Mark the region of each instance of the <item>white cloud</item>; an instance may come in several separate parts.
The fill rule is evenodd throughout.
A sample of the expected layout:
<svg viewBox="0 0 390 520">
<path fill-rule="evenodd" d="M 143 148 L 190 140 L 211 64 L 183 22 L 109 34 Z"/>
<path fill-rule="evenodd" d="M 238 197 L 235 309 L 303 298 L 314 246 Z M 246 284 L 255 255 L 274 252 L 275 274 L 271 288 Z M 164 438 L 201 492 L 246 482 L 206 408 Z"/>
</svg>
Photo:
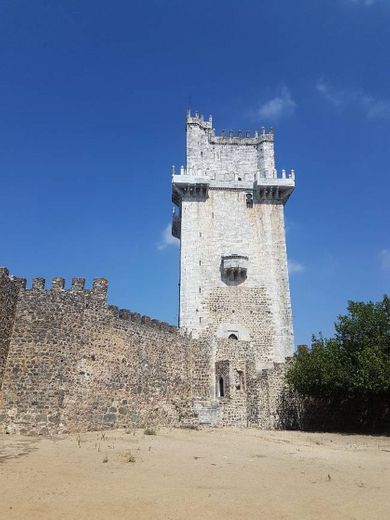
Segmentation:
<svg viewBox="0 0 390 520">
<path fill-rule="evenodd" d="M 164 229 L 161 234 L 161 239 L 159 243 L 157 244 L 157 248 L 158 250 L 162 250 L 169 246 L 178 246 L 179 242 L 178 238 L 173 237 L 171 231 L 171 224 L 169 223 Z"/>
<path fill-rule="evenodd" d="M 293 260 L 289 260 L 288 263 L 288 270 L 290 275 L 298 273 L 302 273 L 305 269 L 303 264 L 300 263 Z"/>
<path fill-rule="evenodd" d="M 343 92 L 332 88 L 330 85 L 321 79 L 316 82 L 316 88 L 317 92 L 323 96 L 324 98 L 335 106 L 338 107 L 345 103 L 345 96 Z"/>
<path fill-rule="evenodd" d="M 390 99 L 385 98 L 383 99 L 372 96 L 368 94 L 362 89 L 338 89 L 321 79 L 316 82 L 316 90 L 322 97 L 338 109 L 342 109 L 349 106 L 357 108 L 364 113 L 367 119 L 377 119 L 390 117 Z"/>
<path fill-rule="evenodd" d="M 277 120 L 284 116 L 288 116 L 292 114 L 295 110 L 296 104 L 287 88 L 283 87 L 281 91 L 280 95 L 273 98 L 264 103 L 258 110 L 258 115 L 262 118 L 266 120 Z"/>
<path fill-rule="evenodd" d="M 381 266 L 383 270 L 390 270 L 390 250 L 388 249 L 383 249 L 380 253 Z"/>
</svg>

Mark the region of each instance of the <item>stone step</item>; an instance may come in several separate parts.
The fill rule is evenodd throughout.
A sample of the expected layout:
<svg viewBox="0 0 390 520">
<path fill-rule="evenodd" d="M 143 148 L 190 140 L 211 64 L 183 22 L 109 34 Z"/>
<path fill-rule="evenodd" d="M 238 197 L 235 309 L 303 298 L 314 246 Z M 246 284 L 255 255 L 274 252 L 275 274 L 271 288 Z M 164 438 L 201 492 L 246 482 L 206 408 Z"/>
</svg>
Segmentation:
<svg viewBox="0 0 390 520">
<path fill-rule="evenodd" d="M 200 425 L 208 425 L 212 426 L 216 425 L 220 422 L 221 418 L 221 407 L 218 401 L 194 401 L 193 406 L 194 412 L 198 419 Z"/>
</svg>

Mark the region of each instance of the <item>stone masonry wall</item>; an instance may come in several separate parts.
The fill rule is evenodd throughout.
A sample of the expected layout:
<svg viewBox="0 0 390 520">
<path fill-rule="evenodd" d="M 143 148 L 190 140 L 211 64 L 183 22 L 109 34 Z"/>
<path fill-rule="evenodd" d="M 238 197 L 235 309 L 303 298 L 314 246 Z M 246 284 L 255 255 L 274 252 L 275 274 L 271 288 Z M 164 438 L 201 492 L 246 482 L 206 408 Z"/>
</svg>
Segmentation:
<svg viewBox="0 0 390 520">
<path fill-rule="evenodd" d="M 210 190 L 207 200 L 184 200 L 182 204 L 180 309 L 180 325 L 197 334 L 206 333 L 210 336 L 228 337 L 230 330 L 241 332 L 240 339 L 258 342 L 257 361 L 258 367 L 272 366 L 273 361 L 281 362 L 292 353 L 293 341 L 291 306 L 290 302 L 284 224 L 283 204 L 256 204 L 251 208 L 246 207 L 246 191 Z M 221 274 L 221 256 L 235 254 L 248 257 L 247 277 L 242 283 L 235 285 L 226 283 Z"/>
<path fill-rule="evenodd" d="M 3 270 L 0 277 L 1 329 L 4 365 L 2 389 L 0 393 L 0 431 L 34 434 L 45 434 L 152 425 L 208 424 L 278 428 L 288 423 L 285 418 L 286 402 L 281 401 L 284 389 L 284 365 L 275 363 L 272 368 L 258 371 L 256 365 L 259 346 L 254 342 L 215 337 L 205 334 L 197 339 L 181 334 L 176 327 L 106 304 L 107 280 L 96 278 L 91 289 L 84 289 L 84 279 L 74 278 L 70 289 L 66 289 L 62 278 L 53 279 L 51 287 L 46 290 L 43 278 L 34 279 L 32 289 L 26 289 L 24 279 L 14 279 Z M 218 396 L 218 380 L 222 375 L 225 383 L 225 396 Z"/>
<path fill-rule="evenodd" d="M 256 132 L 254 136 L 250 136 L 248 130 L 243 134 L 240 130 L 236 136 L 230 131 L 217 136 L 212 126 L 212 119 L 205 121 L 202 116 L 195 114 L 194 116 L 188 115 L 187 120 L 187 173 L 196 177 L 205 177 L 216 180 L 231 181 L 238 177 L 245 181 L 254 181 L 258 172 L 261 177 L 273 177 L 275 168 L 274 155 L 274 139 L 273 132 L 266 134 L 263 128 L 260 133 Z"/>
<path fill-rule="evenodd" d="M 2 383 L 4 370 L 8 355 L 15 314 L 17 299 L 20 287 L 18 281 L 10 277 L 7 268 L 0 268 L 0 390 Z"/>
<path fill-rule="evenodd" d="M 293 329 L 288 276 L 284 218 L 284 203 L 282 199 L 259 199 L 256 187 L 260 181 L 266 186 L 276 178 L 274 155 L 274 138 L 273 131 L 266 133 L 264 129 L 252 136 L 247 132 L 243 132 L 216 135 L 211 117 L 206 121 L 202 115 L 187 113 L 187 126 L 186 169 L 182 169 L 180 175 L 173 178 L 175 203 L 179 206 L 181 251 L 180 260 L 180 326 L 197 337 L 202 335 L 227 339 L 232 332 L 242 340 L 257 344 L 256 370 L 273 366 L 273 362 L 282 362 L 293 352 Z M 245 276 L 235 282 L 226 278 L 225 259 L 233 257 L 241 259 L 239 269 L 245 268 Z"/>
<path fill-rule="evenodd" d="M 46 290 L 42 279 L 35 279 L 32 289 L 21 289 L 17 303 L 13 333 L 10 342 L 0 401 L 0 420 L 3 431 L 44 434 L 58 432 L 81 431 L 122 426 L 141 426 L 149 424 L 176 424 L 194 421 L 191 404 L 194 397 L 202 399 L 209 397 L 209 364 L 206 345 L 181 335 L 175 327 L 105 304 L 107 282 L 103 279 L 95 280 L 92 290 L 84 289 L 83 279 L 74 279 L 72 289 L 64 290 L 64 281 L 59 278 L 53 280 L 52 287 Z"/>
<path fill-rule="evenodd" d="M 287 422 L 285 415 L 287 408 L 287 403 L 285 399 L 288 392 L 285 376 L 288 365 L 287 363 L 274 363 L 273 368 L 265 369 L 258 373 L 255 387 L 258 413 L 258 426 L 263 429 L 284 429 Z"/>
<path fill-rule="evenodd" d="M 224 339 L 219 338 L 215 342 L 214 356 L 215 364 L 215 383 L 214 394 L 218 399 L 222 409 L 221 424 L 233 426 L 253 426 L 265 429 L 283 429 L 290 423 L 289 413 L 296 414 L 296 398 L 289 395 L 285 379 L 285 375 L 287 367 L 286 363 L 274 363 L 272 367 L 258 371 L 256 367 L 257 343 Z M 225 381 L 225 394 L 223 398 L 218 397 L 218 382 L 221 375 Z"/>
<path fill-rule="evenodd" d="M 223 376 L 225 381 L 225 396 L 219 399 L 222 409 L 222 425 L 248 426 L 248 383 L 253 376 L 254 359 L 252 346 L 247 342 L 218 338 L 216 342 L 215 362 L 216 366 L 215 381 L 215 394 L 218 395 L 218 381 L 220 376 Z"/>
</svg>

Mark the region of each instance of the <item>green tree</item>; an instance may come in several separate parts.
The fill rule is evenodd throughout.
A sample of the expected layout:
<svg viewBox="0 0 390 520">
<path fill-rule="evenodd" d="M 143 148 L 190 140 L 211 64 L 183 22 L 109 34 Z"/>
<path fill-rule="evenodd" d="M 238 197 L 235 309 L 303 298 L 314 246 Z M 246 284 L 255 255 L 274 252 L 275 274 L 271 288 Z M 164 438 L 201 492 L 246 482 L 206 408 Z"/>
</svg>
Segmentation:
<svg viewBox="0 0 390 520">
<path fill-rule="evenodd" d="M 384 296 L 383 300 L 377 303 L 349 302 L 346 315 L 339 316 L 335 325 L 335 337 L 328 339 L 313 336 L 311 348 L 300 346 L 294 356 L 287 374 L 288 384 L 301 395 L 325 400 L 335 403 L 348 403 L 350 407 L 360 405 L 360 417 L 368 415 L 368 408 L 375 408 L 375 402 L 389 402 L 390 394 L 390 300 L 388 296 Z"/>
</svg>

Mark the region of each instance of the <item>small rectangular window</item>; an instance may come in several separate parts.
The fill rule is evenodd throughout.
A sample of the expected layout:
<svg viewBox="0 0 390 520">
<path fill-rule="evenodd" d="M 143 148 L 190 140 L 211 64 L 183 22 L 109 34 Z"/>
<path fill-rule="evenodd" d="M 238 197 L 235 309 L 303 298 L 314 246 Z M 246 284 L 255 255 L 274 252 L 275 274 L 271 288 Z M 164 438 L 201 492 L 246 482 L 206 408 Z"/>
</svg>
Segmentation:
<svg viewBox="0 0 390 520">
<path fill-rule="evenodd" d="M 236 389 L 239 391 L 245 391 L 245 383 L 244 372 L 241 370 L 237 370 L 236 383 Z"/>
</svg>

